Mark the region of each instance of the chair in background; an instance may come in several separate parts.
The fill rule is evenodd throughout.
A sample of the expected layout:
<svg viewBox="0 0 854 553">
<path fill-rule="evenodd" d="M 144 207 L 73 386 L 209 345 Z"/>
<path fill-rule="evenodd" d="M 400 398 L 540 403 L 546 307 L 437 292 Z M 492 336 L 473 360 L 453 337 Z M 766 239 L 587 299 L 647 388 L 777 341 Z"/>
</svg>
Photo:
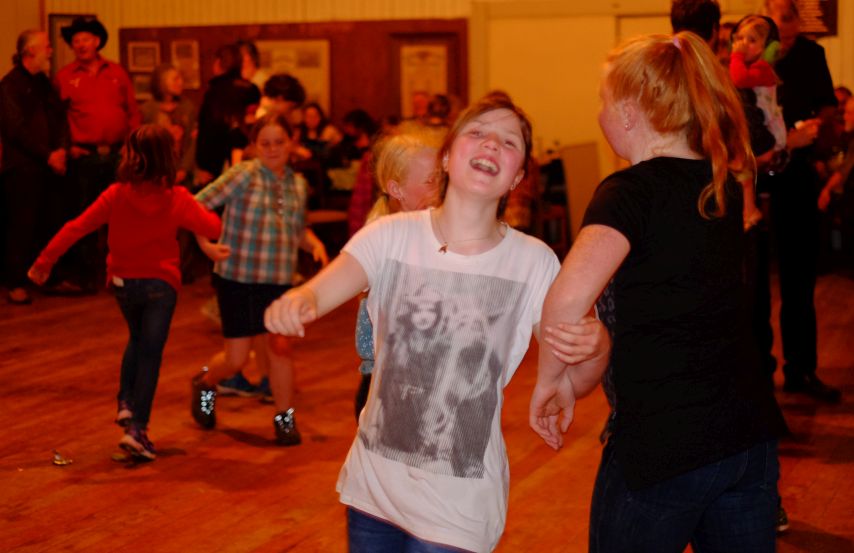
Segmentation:
<svg viewBox="0 0 854 553">
<path fill-rule="evenodd" d="M 584 214 L 596 188 L 600 182 L 600 173 L 598 151 L 598 145 L 593 141 L 560 147 L 560 156 L 563 166 L 565 180 L 568 221 L 568 225 L 570 233 L 570 243 L 576 238 L 582 222 Z"/>
</svg>

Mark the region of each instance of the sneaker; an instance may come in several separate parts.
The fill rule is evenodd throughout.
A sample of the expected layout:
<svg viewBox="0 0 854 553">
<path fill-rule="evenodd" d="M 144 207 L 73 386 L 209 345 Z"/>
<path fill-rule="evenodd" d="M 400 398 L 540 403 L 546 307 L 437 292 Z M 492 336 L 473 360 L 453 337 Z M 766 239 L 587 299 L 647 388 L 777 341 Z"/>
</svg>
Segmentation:
<svg viewBox="0 0 854 553">
<path fill-rule="evenodd" d="M 192 391 L 191 396 L 191 412 L 194 419 L 203 429 L 211 429 L 215 427 L 216 421 L 215 410 L 216 388 L 204 382 L 204 377 L 208 371 L 208 367 L 203 367 L 202 371 L 192 379 L 191 384 Z"/>
<path fill-rule="evenodd" d="M 261 392 L 245 378 L 241 371 L 237 371 L 232 377 L 222 380 L 216 385 L 216 389 L 219 394 L 224 396 L 257 397 Z"/>
<path fill-rule="evenodd" d="M 287 446 L 297 445 L 301 443 L 301 437 L 296 427 L 293 408 L 289 408 L 287 411 L 279 413 L 274 416 L 273 420 L 276 437 L 276 442 L 278 445 Z"/>
<path fill-rule="evenodd" d="M 125 433 L 118 445 L 133 457 L 142 460 L 155 460 L 156 454 L 153 443 L 150 440 L 147 435 L 146 429 L 142 429 L 132 425 L 127 428 Z"/>
<path fill-rule="evenodd" d="M 270 388 L 269 378 L 265 376 L 261 380 L 257 386 L 256 389 L 260 398 L 260 403 L 270 404 L 274 403 L 274 400 L 272 392 Z"/>
<path fill-rule="evenodd" d="M 789 521 L 786 512 L 781 503 L 778 508 L 777 520 L 776 525 L 776 531 L 779 535 L 789 529 Z"/>
<path fill-rule="evenodd" d="M 117 414 L 115 419 L 115 423 L 120 426 L 125 428 L 131 423 L 133 416 L 130 403 L 125 400 L 120 400 L 118 404 L 118 409 Z"/>
<path fill-rule="evenodd" d="M 814 374 L 810 374 L 800 378 L 787 378 L 783 386 L 783 391 L 789 393 L 798 393 L 807 395 L 819 401 L 831 404 L 836 404 L 841 402 L 841 391 L 837 388 L 828 385 L 824 383 Z"/>
</svg>

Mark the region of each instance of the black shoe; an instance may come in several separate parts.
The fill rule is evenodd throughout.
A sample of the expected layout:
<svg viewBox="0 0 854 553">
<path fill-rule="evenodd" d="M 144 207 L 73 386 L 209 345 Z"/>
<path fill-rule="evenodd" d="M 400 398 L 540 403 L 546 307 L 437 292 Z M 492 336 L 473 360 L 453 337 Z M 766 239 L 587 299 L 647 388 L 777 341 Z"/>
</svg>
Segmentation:
<svg viewBox="0 0 854 553">
<path fill-rule="evenodd" d="M 824 384 L 815 374 L 811 374 L 799 379 L 795 378 L 787 378 L 783 386 L 783 392 L 805 394 L 817 400 L 832 404 L 836 404 L 841 402 L 841 391 L 837 388 Z"/>
<path fill-rule="evenodd" d="M 276 437 L 276 442 L 278 445 L 287 446 L 297 445 L 301 443 L 301 437 L 296 427 L 293 408 L 289 408 L 288 410 L 277 414 L 273 419 Z"/>
<path fill-rule="evenodd" d="M 776 525 L 776 533 L 780 534 L 784 533 L 789 527 L 789 521 L 786 512 L 781 503 L 778 508 L 778 513 Z"/>
<path fill-rule="evenodd" d="M 208 370 L 205 366 L 201 372 L 192 379 L 191 412 L 194 419 L 203 429 L 211 429 L 215 427 L 216 423 L 215 409 L 216 391 L 216 387 L 205 383 L 203 380 Z"/>
</svg>

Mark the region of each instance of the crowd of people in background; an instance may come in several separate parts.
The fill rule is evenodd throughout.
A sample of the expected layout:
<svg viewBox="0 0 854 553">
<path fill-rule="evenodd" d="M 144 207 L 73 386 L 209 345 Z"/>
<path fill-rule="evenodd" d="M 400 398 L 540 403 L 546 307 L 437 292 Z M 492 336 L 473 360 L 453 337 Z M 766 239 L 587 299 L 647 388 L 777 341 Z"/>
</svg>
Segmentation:
<svg viewBox="0 0 854 553">
<path fill-rule="evenodd" d="M 202 429 L 215 429 L 217 395 L 261 396 L 275 405 L 275 443 L 291 447 L 303 441 L 296 425 L 290 336 L 303 336 L 305 325 L 371 286 L 360 307 L 356 340 L 363 366 L 355 407 L 359 430 L 337 486 L 347 509 L 351 551 L 366 551 L 390 535 L 479 551 L 494 548 L 503 528 L 508 484 L 497 400 L 534 335 L 544 339 L 529 423 L 548 445 L 559 449 L 575 402 L 602 381 L 611 407 L 591 518 L 591 551 L 682 551 L 685 546 L 771 552 L 774 532 L 787 526 L 777 490 L 777 440 L 787 429 L 774 397 L 771 316 L 772 265 L 780 281 L 783 390 L 830 404 L 841 402 L 841 392 L 818 377 L 818 341 L 814 293 L 818 271 L 832 262 L 854 260 L 854 100 L 849 89 L 833 85 L 822 47 L 802 33 L 796 1 L 766 0 L 763 11 L 723 25 L 717 0 L 673 0 L 671 13 L 674 35 L 642 37 L 614 49 L 606 63 L 599 123 L 610 145 L 631 166 L 601 183 L 562 270 L 550 249 L 502 221 L 509 198 L 537 194 L 529 119 L 505 92 L 493 91 L 466 110 L 454 95 L 415 92 L 411 118 L 377 117 L 361 109 L 330 115 L 293 75 L 264 68 L 257 46 L 246 39 L 215 50 L 212 75 L 198 107 L 185 95 L 183 74 L 171 64 L 158 65 L 151 76 L 151 98 L 139 104 L 126 69 L 99 54 L 110 37 L 97 17 L 79 17 L 60 32 L 76 58 L 49 78 L 52 48 L 46 32 L 31 30 L 18 36 L 13 68 L 0 82 L 0 176 L 3 192 L 2 272 L 9 304 L 29 305 L 34 281 L 45 294 L 94 294 L 108 283 L 128 324 L 129 340 L 122 361 L 116 420 L 124 431 L 120 444 L 131 456 L 153 461 L 157 451 L 147 432 L 160 361 L 180 284 L 211 276 L 225 345 L 191 381 L 191 415 Z M 329 264 L 327 248 L 310 227 L 309 210 L 346 211 L 349 242 L 341 255 L 306 284 L 298 251 L 308 252 L 316 270 Z M 756 518 L 741 536 L 715 527 L 712 516 L 735 495 Z M 491 493 L 488 525 L 450 522 L 449 509 L 474 509 L 473 499 Z M 715 482 L 716 492 L 701 501 L 690 475 Z M 664 510 L 657 498 L 674 494 L 688 498 L 678 509 Z M 130 225 L 162 224 L 160 231 L 138 238 Z M 253 362 L 262 379 L 251 382 L 243 373 Z M 638 525 L 644 509 L 664 521 Z M 625 498 L 639 489 L 645 493 L 635 508 Z M 686 231 L 678 236 L 668 230 L 676 219 Z M 655 86 L 636 76 L 641 66 Z M 701 367 L 685 365 L 685 359 L 702 359 Z M 681 345 L 661 352 L 660 341 Z M 447 476 L 464 483 L 451 491 Z M 637 293 L 652 281 L 661 287 Z M 495 301 L 517 297 L 517 306 Z M 686 187 L 668 189 L 674 178 Z"/>
</svg>

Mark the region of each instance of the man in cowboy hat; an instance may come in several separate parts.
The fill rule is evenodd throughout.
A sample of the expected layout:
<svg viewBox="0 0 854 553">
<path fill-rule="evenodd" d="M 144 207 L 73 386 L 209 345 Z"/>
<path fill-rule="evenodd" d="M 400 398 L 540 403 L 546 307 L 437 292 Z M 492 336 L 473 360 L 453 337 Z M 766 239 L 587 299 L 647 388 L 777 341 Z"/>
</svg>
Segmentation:
<svg viewBox="0 0 854 553">
<path fill-rule="evenodd" d="M 82 16 L 74 19 L 70 25 L 61 29 L 62 37 L 74 51 L 75 60 L 59 70 L 56 76 L 56 85 L 67 109 L 71 138 L 68 165 L 69 187 L 69 218 L 76 216 L 98 196 L 114 179 L 121 145 L 129 132 L 140 124 L 141 118 L 130 78 L 121 66 L 102 57 L 99 53 L 108 40 L 107 30 L 97 18 Z M 73 263 L 76 275 L 71 276 L 85 291 L 95 291 L 103 271 L 105 249 L 94 236 L 81 242 Z"/>
</svg>

